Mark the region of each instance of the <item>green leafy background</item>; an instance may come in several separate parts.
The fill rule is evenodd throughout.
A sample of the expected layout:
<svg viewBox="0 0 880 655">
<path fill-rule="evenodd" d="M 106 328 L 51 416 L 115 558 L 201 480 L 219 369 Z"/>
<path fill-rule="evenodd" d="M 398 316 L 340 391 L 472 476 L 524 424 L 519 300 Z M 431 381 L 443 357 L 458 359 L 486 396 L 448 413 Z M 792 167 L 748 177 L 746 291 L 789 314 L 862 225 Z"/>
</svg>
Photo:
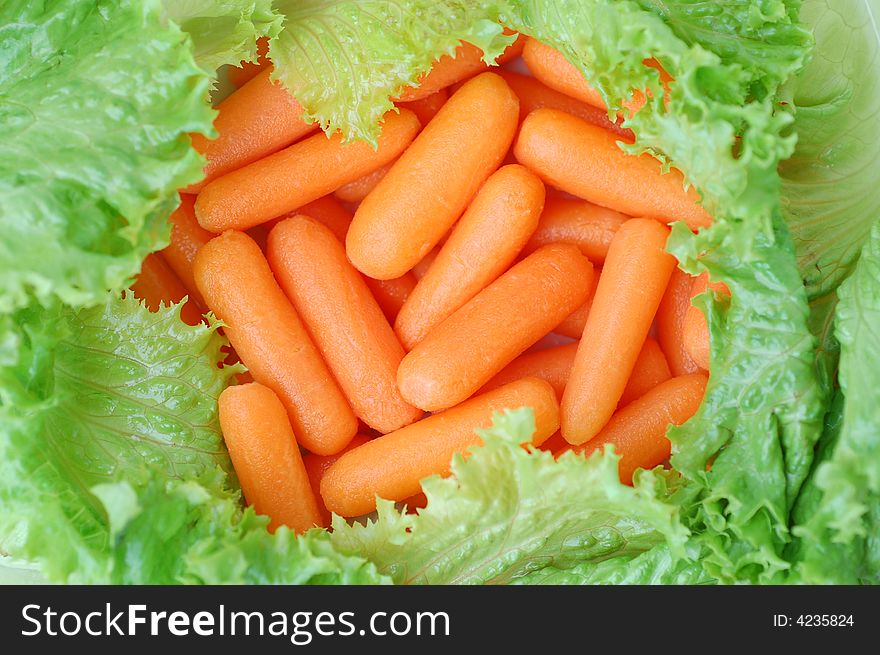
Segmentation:
<svg viewBox="0 0 880 655">
<path fill-rule="evenodd" d="M 80 2 L 33 3 L 9 0 L 0 9 L 0 167 L 0 549 L 55 580 L 75 582 L 580 583 L 876 582 L 880 568 L 880 440 L 876 377 L 880 315 L 880 186 L 876 169 L 880 139 L 877 0 L 766 0 L 707 3 L 694 0 L 304 1 Z M 186 327 L 176 306 L 152 313 L 120 294 L 146 254 L 165 245 L 176 189 L 198 179 L 202 163 L 188 146 L 187 132 L 213 133 L 207 100 L 214 67 L 253 57 L 256 37 L 268 35 L 277 76 L 326 130 L 373 142 L 390 100 L 463 39 L 482 46 L 490 63 L 509 41 L 501 23 L 557 47 L 589 77 L 614 114 L 635 88 L 650 90 L 651 99 L 627 124 L 639 137 L 631 152 L 648 151 L 687 173 L 716 222 L 696 236 L 678 226 L 669 245 L 685 270 L 728 283 L 731 299 L 708 293 L 698 300 L 710 324 L 713 370 L 704 404 L 692 421 L 672 431 L 674 471 L 641 472 L 633 489 L 619 484 L 613 452 L 584 459 L 525 451 L 532 420 L 527 409 L 500 416 L 469 459 L 455 458 L 452 477 L 425 480 L 428 508 L 410 515 L 384 501 L 370 520 L 295 537 L 284 528 L 273 534 L 242 504 L 216 422 L 215 400 L 236 369 L 217 367 L 224 341 L 214 326 Z M 667 108 L 657 72 L 641 62 L 655 56 L 674 79 Z"/>
</svg>

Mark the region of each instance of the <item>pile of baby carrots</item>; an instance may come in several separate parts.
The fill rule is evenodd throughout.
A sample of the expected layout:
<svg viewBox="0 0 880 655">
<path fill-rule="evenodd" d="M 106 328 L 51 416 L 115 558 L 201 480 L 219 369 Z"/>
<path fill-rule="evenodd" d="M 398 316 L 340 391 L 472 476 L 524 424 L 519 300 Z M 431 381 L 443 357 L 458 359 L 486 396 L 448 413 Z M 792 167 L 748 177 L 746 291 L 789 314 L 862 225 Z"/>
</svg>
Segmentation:
<svg viewBox="0 0 880 655">
<path fill-rule="evenodd" d="M 181 318 L 195 325 L 209 309 L 220 319 L 233 350 L 228 362 L 240 360 L 249 370 L 220 396 L 219 415 L 224 438 L 247 501 L 270 519 L 271 530 L 283 524 L 297 531 L 328 524 L 331 511 L 349 518 L 374 511 L 377 496 L 419 507 L 421 479 L 448 472 L 452 456 L 481 443 L 474 429 L 489 426 L 494 412 L 526 406 L 535 410 L 534 447 L 588 455 L 611 444 L 620 455 L 620 479 L 630 485 L 635 469 L 661 465 L 670 455 L 667 426 L 684 422 L 696 412 L 706 388 L 710 356 L 707 322 L 690 300 L 707 289 L 708 280 L 683 274 L 665 248 L 671 221 L 683 221 L 694 231 L 712 223 L 693 188 L 686 190 L 678 170 L 663 174 L 655 157 L 625 155 L 617 142 L 633 140 L 632 133 L 611 120 L 601 97 L 558 51 L 521 36 L 499 59 L 512 65 L 488 68 L 478 48 L 465 43 L 396 99 L 396 110 L 385 115 L 377 147 L 323 134 L 284 87 L 270 81 L 271 63 L 265 57 L 230 72 L 239 88 L 219 104 L 216 140 L 193 135 L 193 146 L 207 158 L 204 181 L 182 191 L 168 248 L 147 258 L 132 290 L 152 308 L 188 297 Z M 639 111 L 647 97 L 636 89 L 625 111 Z M 655 60 L 646 60 L 668 88 L 674 82 Z M 714 293 L 730 294 L 726 287 L 712 284 Z"/>
</svg>

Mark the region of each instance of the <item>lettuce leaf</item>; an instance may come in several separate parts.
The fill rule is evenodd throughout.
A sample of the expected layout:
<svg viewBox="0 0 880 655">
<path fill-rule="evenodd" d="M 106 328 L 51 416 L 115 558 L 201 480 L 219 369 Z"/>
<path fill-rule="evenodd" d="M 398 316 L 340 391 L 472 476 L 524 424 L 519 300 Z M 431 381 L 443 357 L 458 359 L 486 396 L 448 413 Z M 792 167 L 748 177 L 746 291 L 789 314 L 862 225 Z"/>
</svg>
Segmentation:
<svg viewBox="0 0 880 655">
<path fill-rule="evenodd" d="M 225 64 L 237 65 L 242 61 L 255 61 L 257 56 L 256 41 L 260 36 L 276 37 L 282 27 L 282 17 L 272 10 L 272 0 L 163 0 L 165 14 L 192 38 L 194 59 L 207 73 L 213 75 L 216 69 Z"/>
<path fill-rule="evenodd" d="M 529 407 L 496 414 L 491 429 L 477 431 L 485 443 L 466 459 L 456 454 L 449 478 L 430 477 L 421 484 L 429 503 L 415 515 L 398 510 L 390 501 L 379 501 L 376 520 L 351 525 L 334 516 L 332 542 L 341 551 L 363 555 L 398 584 L 504 584 L 546 568 L 567 569 L 584 562 L 597 562 L 620 557 L 630 559 L 660 544 L 668 545 L 670 557 L 681 558 L 687 533 L 678 520 L 678 507 L 665 501 L 675 488 L 677 476 L 660 470 L 640 474 L 633 489 L 619 483 L 616 455 L 597 455 L 589 459 L 570 454 L 556 461 L 550 453 L 522 448 L 534 432 L 534 415 Z"/>
<path fill-rule="evenodd" d="M 270 56 L 276 67 L 275 76 L 290 89 L 304 107 L 309 118 L 318 121 L 329 134 L 341 129 L 346 137 L 365 140 L 375 145 L 379 120 L 392 106 L 391 97 L 397 96 L 403 87 L 413 84 L 442 54 L 453 54 L 462 39 L 483 48 L 486 61 L 493 61 L 515 37 L 502 35 L 500 15 L 504 2 L 475 0 L 277 0 L 274 7 L 286 17 L 285 28 L 270 48 Z"/>
<path fill-rule="evenodd" d="M 790 568 L 782 553 L 789 540 L 789 512 L 811 467 L 815 445 L 821 435 L 827 398 L 814 365 L 815 339 L 808 327 L 808 306 L 791 244 L 784 225 L 777 220 L 777 232 L 772 243 L 759 232 L 752 248 L 752 260 L 744 261 L 731 250 L 719 248 L 705 252 L 696 251 L 698 240 L 679 223 L 669 245 L 687 270 L 695 271 L 697 264 L 709 271 L 711 278 L 725 280 L 731 291 L 730 300 L 713 301 L 708 293 L 696 301 L 707 313 L 711 337 L 712 372 L 702 406 L 690 421 L 668 432 L 673 444 L 672 465 L 688 479 L 703 487 L 697 512 L 689 518 L 689 527 L 700 535 L 706 550 L 704 564 L 709 572 L 723 581 L 749 580 L 770 581 Z"/>
<path fill-rule="evenodd" d="M 880 217 L 875 223 L 853 273 L 840 287 L 836 331 L 841 347 L 839 384 L 845 403 L 839 396 L 830 415 L 820 459 L 795 515 L 799 523 L 794 529 L 800 540 L 795 551 L 798 562 L 797 570 L 802 580 L 811 583 L 846 582 L 880 582 L 880 435 L 880 396 L 874 383 L 880 366 Z"/>
<path fill-rule="evenodd" d="M 46 305 L 56 298 L 75 306 L 99 303 L 109 289 L 123 288 L 146 254 L 167 242 L 169 229 L 165 220 L 176 204 L 174 190 L 199 179 L 202 166 L 185 133 L 193 131 L 211 132 L 213 113 L 206 103 L 210 79 L 195 65 L 184 34 L 173 24 L 163 25 L 159 1 L 128 2 L 64 0 L 50 3 L 9 0 L 0 5 L 0 117 L 3 133 L 0 149 L 0 314 L 29 305 L 33 298 Z"/>
<path fill-rule="evenodd" d="M 195 479 L 213 470 L 232 471 L 220 434 L 216 414 L 216 400 L 236 368 L 218 368 L 224 341 L 213 328 L 188 326 L 179 319 L 179 305 L 152 314 L 132 297 L 112 297 L 101 306 L 75 311 L 56 305 L 53 309 L 30 308 L 13 315 L 19 327 L 12 361 L 3 362 L 0 372 L 0 534 L 18 533 L 15 556 L 39 561 L 50 578 L 72 581 L 104 580 L 109 535 L 104 512 L 91 488 L 124 479 L 136 485 L 150 469 L 159 470 L 166 481 Z M 234 478 L 225 483 L 234 488 Z"/>
<path fill-rule="evenodd" d="M 513 581 L 512 584 L 584 585 L 589 584 L 632 585 L 649 585 L 668 584 L 679 585 L 702 584 L 714 584 L 716 581 L 706 573 L 698 559 L 698 552 L 692 553 L 690 558 L 673 557 L 667 544 L 660 544 L 645 552 L 634 556 L 621 556 L 597 562 L 589 561 L 581 562 L 567 569 L 548 567 L 537 570 Z"/>
<path fill-rule="evenodd" d="M 271 535 L 267 530 L 268 518 L 257 516 L 250 508 L 242 512 L 239 494 L 224 493 L 222 476 L 215 474 L 182 481 L 156 474 L 145 484 L 134 485 L 126 480 L 94 486 L 91 490 L 101 502 L 107 515 L 112 542 L 108 578 L 99 581 L 126 584 L 381 584 L 390 582 L 377 572 L 375 566 L 358 556 L 341 554 L 331 545 L 329 533 L 316 528 L 298 537 L 284 526 Z"/>
<path fill-rule="evenodd" d="M 816 46 L 812 58 L 804 71 L 787 85 L 786 93 L 796 110 L 794 127 L 799 138 L 793 156 L 781 164 L 783 210 L 794 239 L 800 267 L 812 308 L 811 322 L 821 344 L 817 359 L 827 386 L 833 385 L 838 349 L 833 336 L 833 320 L 837 299 L 835 290 L 852 271 L 880 209 L 880 187 L 877 183 L 876 163 L 880 158 L 880 76 L 876 73 L 880 62 L 880 34 L 877 27 L 880 9 L 875 0 L 806 0 L 802 17 L 814 27 Z"/>
</svg>

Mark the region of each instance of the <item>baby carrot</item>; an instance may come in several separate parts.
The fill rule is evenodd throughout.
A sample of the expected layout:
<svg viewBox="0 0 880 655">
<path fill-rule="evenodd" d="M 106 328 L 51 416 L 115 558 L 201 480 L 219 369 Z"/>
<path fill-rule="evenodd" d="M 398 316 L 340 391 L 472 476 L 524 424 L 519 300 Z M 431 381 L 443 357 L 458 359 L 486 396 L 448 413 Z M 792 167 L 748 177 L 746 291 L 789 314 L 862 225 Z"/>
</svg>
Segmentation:
<svg viewBox="0 0 880 655">
<path fill-rule="evenodd" d="M 660 464 L 670 456 L 671 445 L 666 435 L 669 425 L 680 425 L 692 417 L 698 409 L 704 395 L 707 379 L 704 374 L 696 373 L 672 378 L 660 384 L 615 413 L 601 431 L 591 440 L 581 446 L 569 447 L 573 451 L 588 456 L 609 444 L 613 444 L 616 453 L 620 455 L 619 468 L 620 480 L 625 484 L 632 484 L 633 473 L 640 468 L 649 469 Z"/>
<path fill-rule="evenodd" d="M 324 522 L 285 409 L 278 397 L 268 388 L 256 383 L 228 387 L 221 394 L 219 400 L 219 420 L 226 445 L 245 498 L 257 513 L 270 517 L 269 528 L 272 532 L 283 524 L 299 534 L 315 526 L 327 526 Z"/>
<path fill-rule="evenodd" d="M 710 363 L 710 344 L 708 324 L 705 316 L 701 310 L 689 303 L 686 310 L 682 325 L 682 343 L 685 350 L 697 366 L 708 371 Z M 716 292 L 729 296 L 729 289 L 725 283 L 709 283 L 708 274 L 704 272 L 693 280 L 690 294 L 691 298 L 703 293 L 709 288 Z"/>
<path fill-rule="evenodd" d="M 350 440 L 357 429 L 357 420 L 293 307 L 276 282 L 266 260 L 256 243 L 244 233 L 229 231 L 213 239 L 198 252 L 194 267 L 196 281 L 209 306 L 224 323 L 224 331 L 235 350 L 256 381 L 272 389 L 284 404 L 300 443 L 310 451 L 325 455 L 339 452 Z"/>
<path fill-rule="evenodd" d="M 375 188 L 391 167 L 394 161 L 337 189 L 334 195 L 341 201 L 349 203 L 359 203 Z M 439 111 L 448 98 L 449 94 L 445 88 L 437 92 L 424 98 L 410 102 L 398 103 L 399 107 L 411 110 L 417 117 L 423 128 Z"/>
<path fill-rule="evenodd" d="M 547 382 L 533 378 L 526 378 L 473 398 L 459 405 L 384 436 L 379 437 L 343 455 L 326 472 L 321 484 L 321 494 L 328 510 L 347 517 L 366 514 L 376 509 L 376 496 L 397 501 L 409 498 L 420 491 L 420 481 L 429 475 L 447 475 L 454 453 L 464 453 L 483 442 L 473 430 L 491 426 L 493 412 L 528 406 L 534 409 L 536 429 L 531 442 L 537 447 L 556 431 L 558 426 L 558 404 L 552 388 Z"/>
<path fill-rule="evenodd" d="M 161 251 L 162 256 L 189 292 L 191 297 L 204 307 L 205 303 L 195 283 L 192 269 L 194 260 L 198 250 L 210 240 L 214 235 L 203 229 L 196 220 L 193 206 L 195 199 L 193 195 L 181 194 L 181 205 L 170 215 L 171 233 L 169 245 Z"/>
<path fill-rule="evenodd" d="M 302 456 L 302 460 L 309 479 L 311 488 L 316 498 L 323 521 L 322 526 L 329 526 L 331 522 L 331 514 L 326 508 L 320 495 L 320 483 L 329 467 L 344 454 L 370 441 L 369 437 L 358 433 L 341 452 L 325 456 L 308 453 Z"/>
<path fill-rule="evenodd" d="M 375 188 L 384 177 L 393 165 L 393 161 L 359 178 L 340 187 L 334 192 L 334 196 L 340 201 L 350 203 L 359 203 Z"/>
<path fill-rule="evenodd" d="M 665 357 L 657 341 L 649 336 L 645 340 L 634 364 L 633 369 L 618 403 L 620 409 L 653 388 L 672 377 Z"/>
<path fill-rule="evenodd" d="M 343 246 L 327 227 L 306 216 L 295 216 L 279 223 L 268 236 L 267 258 L 282 288 L 294 305 L 347 398 L 355 414 L 371 428 L 386 434 L 421 418 L 422 412 L 404 401 L 396 384 L 397 369 L 404 355 L 404 350 L 361 276 L 348 262 Z"/>
<path fill-rule="evenodd" d="M 396 100 L 400 102 L 412 102 L 430 95 L 453 84 L 490 70 L 490 66 L 483 61 L 483 50 L 472 44 L 462 41 L 453 58 L 445 54 L 435 61 L 430 71 L 421 77 L 415 86 L 407 87 Z M 514 43 L 507 47 L 503 53 L 497 58 L 496 63 L 501 64 L 520 55 L 523 49 L 525 38 L 520 35 Z M 511 34 L 510 30 L 505 30 L 506 34 Z"/>
<path fill-rule="evenodd" d="M 518 97 L 520 101 L 520 119 L 522 120 L 532 111 L 545 107 L 560 110 L 573 115 L 587 122 L 615 133 L 622 139 L 628 142 L 634 142 L 635 138 L 631 130 L 609 120 L 607 110 L 585 103 L 570 96 L 550 88 L 534 77 L 523 75 L 504 69 L 500 69 L 496 71 L 508 84 Z"/>
<path fill-rule="evenodd" d="M 499 387 L 524 377 L 534 377 L 542 379 L 551 384 L 558 398 L 562 396 L 570 374 L 578 344 L 572 343 L 524 354 L 515 359 L 485 384 L 478 393 L 483 393 Z"/>
<path fill-rule="evenodd" d="M 150 311 L 157 312 L 161 305 L 169 306 L 178 303 L 185 297 L 189 295 L 188 291 L 158 253 L 150 253 L 143 261 L 140 273 L 136 277 L 131 289 L 135 297 L 142 300 Z M 194 298 L 190 297 L 181 309 L 181 320 L 190 325 L 198 325 L 202 320 L 202 316 L 205 311 Z"/>
<path fill-rule="evenodd" d="M 547 201 L 538 226 L 523 251 L 529 253 L 542 246 L 551 243 L 562 242 L 573 243 L 595 264 L 602 265 L 611 242 L 617 230 L 629 217 L 615 211 L 582 200 L 552 197 Z"/>
<path fill-rule="evenodd" d="M 269 43 L 269 38 L 266 36 L 259 38 L 256 43 L 257 47 L 257 61 L 254 62 L 242 60 L 239 66 L 230 66 L 228 69 L 228 77 L 230 82 L 237 87 L 241 87 L 251 79 L 270 65 L 268 57 Z"/>
<path fill-rule="evenodd" d="M 610 247 L 562 402 L 562 433 L 571 444 L 581 444 L 593 438 L 613 414 L 650 328 L 659 303 L 675 264 L 675 259 L 664 250 L 669 229 L 652 219 L 630 219 L 620 227 Z"/>
<path fill-rule="evenodd" d="M 412 112 L 401 110 L 399 114 L 392 112 L 386 114 L 377 150 L 365 142 L 342 143 L 342 135 L 338 133 L 329 138 L 320 133 L 214 180 L 203 188 L 195 203 L 196 216 L 203 227 L 211 232 L 220 232 L 230 228 L 244 230 L 289 212 L 332 192 L 341 186 L 393 160 L 408 146 L 419 129 L 418 120 Z"/>
<path fill-rule="evenodd" d="M 656 322 L 658 340 L 667 360 L 673 377 L 697 372 L 699 368 L 693 360 L 685 347 L 683 339 L 683 329 L 684 319 L 690 304 L 693 277 L 676 267 L 671 276 L 666 290 L 657 311 Z"/>
<path fill-rule="evenodd" d="M 415 101 L 397 103 L 399 107 L 408 109 L 415 113 L 423 128 L 436 115 L 448 99 L 450 93 L 445 87 L 432 94 Z"/>
<path fill-rule="evenodd" d="M 364 275 L 364 280 L 390 324 L 393 324 L 400 310 L 415 287 L 418 280 L 412 272 L 407 272 L 403 276 L 387 280 L 376 280 Z"/>
<path fill-rule="evenodd" d="M 467 82 L 446 103 L 358 208 L 346 239 L 347 252 L 352 263 L 365 274 L 378 279 L 396 278 L 415 266 L 440 240 L 462 213 L 478 188 L 498 166 L 507 152 L 518 124 L 518 100 L 500 76 L 485 73 Z"/>
<path fill-rule="evenodd" d="M 191 134 L 192 146 L 207 158 L 203 180 L 187 189 L 188 193 L 197 193 L 204 185 L 225 174 L 252 163 L 289 145 L 304 136 L 318 129 L 317 123 L 310 123 L 303 119 L 305 110 L 281 84 L 270 80 L 271 70 L 264 70 L 217 105 L 218 115 L 213 123 L 219 134 L 217 138 L 212 140 L 199 133 Z"/>
<path fill-rule="evenodd" d="M 427 272 L 420 280 L 397 316 L 394 328 L 405 349 L 410 350 L 434 328 L 505 271 L 511 264 L 536 228 L 544 203 L 545 189 L 539 178 L 520 165 L 509 165 L 501 168 L 488 178 L 456 225 Z"/>
<path fill-rule="evenodd" d="M 523 123 L 514 148 L 517 159 L 537 173 L 548 183 L 555 187 L 589 201 L 632 216 L 645 216 L 665 223 L 682 219 L 694 230 L 711 224 L 712 219 L 699 203 L 699 195 L 693 187 L 684 190 L 684 179 L 680 171 L 672 168 L 668 174 L 661 173 L 661 162 L 648 154 L 633 156 L 621 151 L 614 134 L 558 110 L 540 109 L 531 113 Z"/>
<path fill-rule="evenodd" d="M 540 249 L 511 268 L 436 327 L 404 358 L 398 370 L 397 379 L 403 397 L 415 406 L 433 412 L 455 405 L 469 397 L 527 348 L 539 340 L 586 299 L 593 267 L 576 247 L 569 244 L 553 244 Z"/>
<path fill-rule="evenodd" d="M 557 334 L 569 337 L 575 339 L 580 339 L 583 333 L 601 275 L 601 270 L 595 270 L 591 280 L 589 293 L 586 301 L 554 328 L 553 332 Z"/>
<path fill-rule="evenodd" d="M 605 101 L 596 89 L 592 87 L 578 68 L 569 62 L 561 52 L 532 38 L 528 38 L 524 46 L 522 57 L 529 69 L 535 77 L 547 86 L 559 92 L 603 110 L 607 109 Z"/>
</svg>

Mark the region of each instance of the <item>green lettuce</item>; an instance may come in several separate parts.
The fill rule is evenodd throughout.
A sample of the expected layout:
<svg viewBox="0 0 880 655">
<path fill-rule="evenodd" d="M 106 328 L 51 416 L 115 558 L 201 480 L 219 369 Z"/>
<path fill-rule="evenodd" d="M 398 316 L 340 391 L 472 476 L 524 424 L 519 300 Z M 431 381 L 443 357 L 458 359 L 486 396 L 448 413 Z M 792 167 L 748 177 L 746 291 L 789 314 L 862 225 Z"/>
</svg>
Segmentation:
<svg viewBox="0 0 880 655">
<path fill-rule="evenodd" d="M 688 559 L 673 556 L 668 546 L 660 544 L 645 552 L 635 555 L 624 555 L 601 561 L 583 561 L 567 569 L 552 566 L 539 569 L 513 581 L 512 584 L 582 585 L 589 584 L 632 585 L 647 585 L 670 584 L 679 585 L 702 584 L 713 584 L 717 581 L 709 575 L 698 560 L 698 551 L 693 552 Z"/>
<path fill-rule="evenodd" d="M 341 129 L 347 137 L 376 143 L 379 119 L 393 106 L 391 100 L 406 86 L 411 85 L 443 54 L 453 54 L 461 39 L 482 47 L 486 61 L 493 61 L 515 37 L 502 35 L 499 12 L 505 3 L 479 0 L 276 0 L 274 7 L 286 17 L 285 28 L 270 48 L 270 56 L 276 66 L 275 75 L 302 103 L 309 118 L 318 121 L 329 134 Z"/>
<path fill-rule="evenodd" d="M 430 477 L 421 484 L 428 500 L 426 508 L 413 515 L 397 509 L 392 502 L 380 500 L 376 520 L 349 525 L 339 517 L 334 518 L 332 540 L 339 550 L 363 555 L 398 584 L 503 584 L 545 569 L 567 569 L 585 562 L 595 563 L 614 558 L 632 558 L 662 544 L 671 555 L 681 559 L 687 532 L 678 520 L 678 508 L 665 500 L 674 492 L 677 476 L 659 470 L 640 474 L 633 489 L 619 482 L 616 456 L 609 454 L 588 459 L 570 453 L 556 461 L 550 453 L 522 448 L 521 444 L 530 441 L 535 428 L 533 410 L 526 408 L 495 414 L 492 428 L 477 431 L 484 443 L 468 457 L 454 456 L 450 478 Z"/>
<path fill-rule="evenodd" d="M 180 583 L 380 583 L 386 580 L 362 557 L 337 553 L 325 531 L 315 530 L 299 538 L 284 528 L 270 535 L 265 518 L 245 509 L 220 432 L 216 411 L 217 398 L 240 367 L 218 367 L 226 342 L 214 326 L 189 326 L 180 321 L 180 304 L 152 313 L 130 296 L 107 298 L 102 305 L 77 311 L 64 308 L 23 310 L 15 316 L 21 331 L 15 359 L 0 366 L 0 521 L 3 549 L 14 557 L 37 562 L 50 580 L 83 583 L 165 584 Z"/>
<path fill-rule="evenodd" d="M 690 480 L 703 487 L 698 511 L 691 519 L 691 529 L 701 534 L 708 551 L 705 565 L 722 580 L 732 581 L 742 578 L 767 581 L 789 568 L 781 553 L 790 539 L 787 516 L 811 467 L 814 447 L 821 434 L 827 399 L 814 365 L 815 339 L 808 327 L 808 308 L 791 243 L 782 224 L 772 243 L 759 233 L 752 248 L 752 259 L 746 262 L 731 251 L 719 248 L 705 253 L 694 253 L 696 239 L 681 225 L 674 232 L 670 247 L 688 269 L 696 266 L 696 259 L 714 278 L 723 279 L 731 290 L 730 299 L 713 300 L 708 294 L 696 301 L 707 313 L 711 339 L 712 372 L 703 403 L 694 418 L 669 432 L 673 445 L 672 465 Z"/>
<path fill-rule="evenodd" d="M 195 61 L 208 73 L 213 75 L 216 69 L 227 64 L 236 65 L 243 61 L 253 61 L 257 58 L 256 41 L 260 36 L 276 37 L 281 29 L 282 17 L 272 9 L 272 0 L 163 0 L 165 14 L 191 37 Z"/>
<path fill-rule="evenodd" d="M 872 382 L 880 368 L 880 220 L 877 219 L 852 275 L 838 289 L 839 301 L 835 333 L 841 345 L 839 384 L 841 392 L 830 413 L 818 463 L 794 515 L 799 524 L 793 529 L 800 539 L 793 551 L 800 580 L 810 583 L 846 582 L 880 583 L 880 432 L 880 395 Z"/>
<path fill-rule="evenodd" d="M 252 509 L 242 510 L 239 494 L 223 492 L 223 477 L 215 474 L 183 481 L 155 474 L 148 482 L 135 485 L 127 480 L 94 486 L 91 491 L 102 503 L 111 537 L 107 575 L 96 581 L 127 584 L 388 584 L 388 578 L 378 573 L 375 566 L 358 555 L 344 555 L 331 545 L 330 534 L 323 530 L 314 529 L 298 537 L 284 526 L 271 535 L 267 530 L 268 518 L 255 515 Z"/>
<path fill-rule="evenodd" d="M 0 151 L 0 348 L 0 550 L 39 564 L 52 581 L 134 583 L 585 583 L 877 582 L 880 560 L 880 471 L 877 466 L 876 332 L 880 314 L 880 231 L 876 176 L 880 105 L 876 72 L 878 49 L 875 0 L 807 0 L 707 3 L 695 0 L 299 1 L 259 2 L 58 2 L 48 6 L 15 0 L 0 6 L 0 119 L 9 134 Z M 709 292 L 697 300 L 710 325 L 713 370 L 704 404 L 692 421 L 671 431 L 674 470 L 641 472 L 633 489 L 619 484 L 614 453 L 559 459 L 520 447 L 534 429 L 527 409 L 500 416 L 471 455 L 454 459 L 451 477 L 425 480 L 428 507 L 411 515 L 382 500 L 374 519 L 295 536 L 284 528 L 270 535 L 265 519 L 244 508 L 216 422 L 216 399 L 235 371 L 217 367 L 224 341 L 214 326 L 187 327 L 174 306 L 152 315 L 131 299 L 107 292 L 125 287 L 145 254 L 164 245 L 175 189 L 199 178 L 201 163 L 188 147 L 185 131 L 212 133 L 206 98 L 212 66 L 253 57 L 255 36 L 268 34 L 277 75 L 325 129 L 372 142 L 391 99 L 463 39 L 481 46 L 490 62 L 511 41 L 502 24 L 556 46 L 592 80 L 614 114 L 635 88 L 651 91 L 647 105 L 626 123 L 639 137 L 631 152 L 646 151 L 683 170 L 717 220 L 695 237 L 678 225 L 669 246 L 690 273 L 706 271 L 732 288 L 732 299 Z M 655 56 L 675 79 L 667 108 L 657 72 L 641 62 Z M 813 26 L 817 47 L 805 69 L 812 37 L 799 18 Z M 839 390 L 835 384 L 837 348 L 841 351 Z"/>
<path fill-rule="evenodd" d="M 877 183 L 876 163 L 880 158 L 880 78 L 877 73 L 880 45 L 877 24 L 880 7 L 875 0 L 844 0 L 837 2 L 810 0 L 804 3 L 803 16 L 814 28 L 817 46 L 806 69 L 786 86 L 785 94 L 796 109 L 795 129 L 798 137 L 796 151 L 780 167 L 782 182 L 782 206 L 795 243 L 799 264 L 812 308 L 811 324 L 820 341 L 817 359 L 827 387 L 832 385 L 839 348 L 833 336 L 837 286 L 851 273 L 880 209 L 880 187 Z"/>
<path fill-rule="evenodd" d="M 49 305 L 54 298 L 76 307 L 100 302 L 107 290 L 125 287 L 146 254 L 166 244 L 169 229 L 165 220 L 176 204 L 175 190 L 199 179 L 202 166 L 185 133 L 195 131 L 211 133 L 213 113 L 206 103 L 210 78 L 196 66 L 185 36 L 173 23 L 163 24 L 160 1 L 127 2 L 66 0 L 49 3 L 9 0 L 0 5 L 0 120 L 4 135 L 0 147 L 0 313 L 8 313 L 36 301 Z"/>
<path fill-rule="evenodd" d="M 132 297 L 113 297 L 96 307 L 75 311 L 56 305 L 51 309 L 32 307 L 13 315 L 19 329 L 14 359 L 0 365 L 0 473 L 0 534 L 18 532 L 19 551 L 10 554 L 39 561 L 50 578 L 71 580 L 102 580 L 109 540 L 104 512 L 91 488 L 123 479 L 138 483 L 152 469 L 160 469 L 166 479 L 184 481 L 217 469 L 232 471 L 216 418 L 216 400 L 236 368 L 219 369 L 223 340 L 214 328 L 186 326 L 179 318 L 179 305 L 152 314 Z"/>
</svg>

